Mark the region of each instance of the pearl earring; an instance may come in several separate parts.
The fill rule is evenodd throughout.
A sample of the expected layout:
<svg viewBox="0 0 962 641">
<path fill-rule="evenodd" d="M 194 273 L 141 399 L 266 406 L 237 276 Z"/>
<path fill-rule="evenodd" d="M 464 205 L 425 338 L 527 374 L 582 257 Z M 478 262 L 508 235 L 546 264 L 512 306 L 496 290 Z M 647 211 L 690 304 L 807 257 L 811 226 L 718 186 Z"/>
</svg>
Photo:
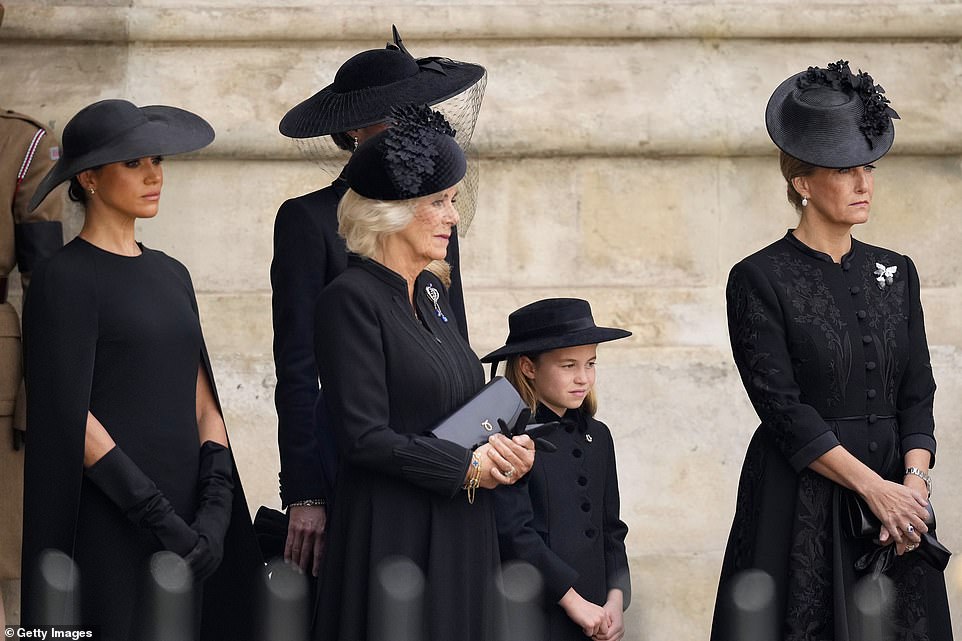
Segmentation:
<svg viewBox="0 0 962 641">
<path fill-rule="evenodd" d="M 89 195 L 94 195 L 95 193 L 95 189 L 92 187 L 88 188 Z"/>
<path fill-rule="evenodd" d="M 807 206 L 809 201 L 808 201 L 807 197 L 802 197 L 801 202 L 802 207 L 806 207 Z"/>
</svg>

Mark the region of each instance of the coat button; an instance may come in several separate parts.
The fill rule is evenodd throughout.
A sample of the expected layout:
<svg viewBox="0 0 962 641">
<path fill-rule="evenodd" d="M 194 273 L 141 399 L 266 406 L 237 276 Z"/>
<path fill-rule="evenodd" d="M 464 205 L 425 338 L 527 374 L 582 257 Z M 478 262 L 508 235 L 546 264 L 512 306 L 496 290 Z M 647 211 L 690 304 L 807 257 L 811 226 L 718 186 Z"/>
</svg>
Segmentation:
<svg viewBox="0 0 962 641">
<path fill-rule="evenodd" d="M 588 512 L 591 510 L 591 506 L 590 502 L 586 502 L 582 503 L 581 508 L 583 512 Z"/>
<path fill-rule="evenodd" d="M 871 414 L 868 416 L 868 420 L 869 424 L 873 424 L 877 422 L 878 418 L 876 414 Z"/>
<path fill-rule="evenodd" d="M 869 443 L 868 447 L 869 451 L 873 453 L 877 451 L 878 450 L 878 446 L 877 442 L 873 441 Z"/>
<path fill-rule="evenodd" d="M 858 310 L 857 315 L 859 319 L 865 319 L 868 313 L 864 310 Z"/>
<path fill-rule="evenodd" d="M 862 340 L 864 344 L 868 344 L 872 343 L 872 336 L 868 335 L 863 335 Z"/>
<path fill-rule="evenodd" d="M 875 389 L 868 389 L 866 393 L 866 394 L 869 399 L 873 399 L 875 398 L 877 393 Z"/>
<path fill-rule="evenodd" d="M 588 481 L 587 477 L 583 476 L 579 476 L 577 480 L 578 485 L 582 486 L 582 487 L 586 486 Z"/>
<path fill-rule="evenodd" d="M 583 453 L 581 449 L 580 448 L 576 448 L 572 451 L 572 455 L 576 458 L 580 458 L 581 457 Z"/>
<path fill-rule="evenodd" d="M 586 529 L 584 533 L 587 538 L 594 538 L 596 533 L 595 529 L 591 528 L 587 529 Z"/>
<path fill-rule="evenodd" d="M 865 365 L 866 369 L 870 371 L 875 369 L 876 367 L 876 363 L 872 361 L 868 361 Z"/>
<path fill-rule="evenodd" d="M 575 428 L 575 425 L 570 422 L 566 422 L 564 423 L 565 427 L 565 431 L 569 433 L 573 432 Z"/>
<path fill-rule="evenodd" d="M 850 288 L 850 292 L 853 296 L 854 295 L 858 294 L 860 291 L 860 287 L 858 286 L 854 286 Z"/>
<path fill-rule="evenodd" d="M 851 266 L 850 262 L 846 261 L 842 263 L 842 269 L 845 271 L 849 271 L 849 270 Z"/>
</svg>

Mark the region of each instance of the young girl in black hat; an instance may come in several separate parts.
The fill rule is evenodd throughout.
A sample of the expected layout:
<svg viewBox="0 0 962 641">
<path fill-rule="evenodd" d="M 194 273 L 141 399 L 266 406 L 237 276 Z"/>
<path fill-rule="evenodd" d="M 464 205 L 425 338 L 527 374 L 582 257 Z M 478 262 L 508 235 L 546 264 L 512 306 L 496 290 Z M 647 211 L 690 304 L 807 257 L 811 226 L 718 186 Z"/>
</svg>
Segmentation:
<svg viewBox="0 0 962 641">
<path fill-rule="evenodd" d="M 562 420 L 563 427 L 550 436 L 558 451 L 537 456 L 526 484 L 502 488 L 495 492 L 499 537 L 503 561 L 518 559 L 531 563 L 541 572 L 545 590 L 546 639 L 553 641 L 591 638 L 597 641 L 618 641 L 624 633 L 622 613 L 630 601 L 630 580 L 624 542 L 628 528 L 619 516 L 619 495 L 613 441 L 607 425 L 593 418 L 598 405 L 594 391 L 597 344 L 630 336 L 629 331 L 595 326 L 588 302 L 578 299 L 545 299 L 523 307 L 509 315 L 509 336 L 505 346 L 485 356 L 481 361 L 495 363 L 507 359 L 505 374 L 529 405 L 538 423 Z"/>
</svg>

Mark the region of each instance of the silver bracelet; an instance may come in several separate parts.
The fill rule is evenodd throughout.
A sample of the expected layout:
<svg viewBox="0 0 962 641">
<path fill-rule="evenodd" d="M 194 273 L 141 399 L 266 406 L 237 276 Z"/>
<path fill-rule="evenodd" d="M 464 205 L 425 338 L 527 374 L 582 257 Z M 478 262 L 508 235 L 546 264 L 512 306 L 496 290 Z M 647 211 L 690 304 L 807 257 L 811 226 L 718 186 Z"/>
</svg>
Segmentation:
<svg viewBox="0 0 962 641">
<path fill-rule="evenodd" d="M 905 476 L 911 475 L 915 475 L 923 480 L 926 486 L 929 497 L 932 493 L 932 484 L 931 477 L 920 469 L 915 467 L 908 467 L 905 471 Z"/>
<path fill-rule="evenodd" d="M 304 507 L 325 506 L 326 503 L 325 499 L 309 499 L 305 500 L 288 503 L 288 507 Z"/>
</svg>

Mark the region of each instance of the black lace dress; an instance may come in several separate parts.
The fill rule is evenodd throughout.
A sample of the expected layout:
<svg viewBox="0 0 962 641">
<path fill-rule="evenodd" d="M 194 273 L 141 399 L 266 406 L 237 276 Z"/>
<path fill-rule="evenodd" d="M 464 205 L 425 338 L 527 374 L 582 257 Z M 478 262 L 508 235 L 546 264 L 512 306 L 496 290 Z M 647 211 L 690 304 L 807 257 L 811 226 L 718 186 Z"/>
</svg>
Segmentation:
<svg viewBox="0 0 962 641">
<path fill-rule="evenodd" d="M 776 612 L 786 641 L 868 641 L 858 630 L 852 602 L 854 584 L 860 577 L 853 563 L 873 543 L 859 543 L 842 533 L 836 514 L 841 487 L 807 468 L 811 462 L 839 444 L 886 479 L 902 482 L 904 451 L 920 448 L 935 454 L 933 403 L 935 387 L 925 335 L 917 271 L 908 256 L 853 240 L 851 251 L 837 264 L 827 255 L 807 247 L 789 232 L 784 238 L 739 262 L 731 271 L 727 289 L 729 329 L 735 363 L 761 422 L 751 441 L 740 478 L 734 520 L 722 568 L 719 594 L 724 595 L 727 581 L 743 569 L 762 569 L 775 579 Z M 951 640 L 952 634 L 943 575 L 910 553 L 898 558 L 888 574 L 895 584 L 893 640 Z M 711 640 L 732 640 L 721 595 L 716 605 Z"/>
</svg>

